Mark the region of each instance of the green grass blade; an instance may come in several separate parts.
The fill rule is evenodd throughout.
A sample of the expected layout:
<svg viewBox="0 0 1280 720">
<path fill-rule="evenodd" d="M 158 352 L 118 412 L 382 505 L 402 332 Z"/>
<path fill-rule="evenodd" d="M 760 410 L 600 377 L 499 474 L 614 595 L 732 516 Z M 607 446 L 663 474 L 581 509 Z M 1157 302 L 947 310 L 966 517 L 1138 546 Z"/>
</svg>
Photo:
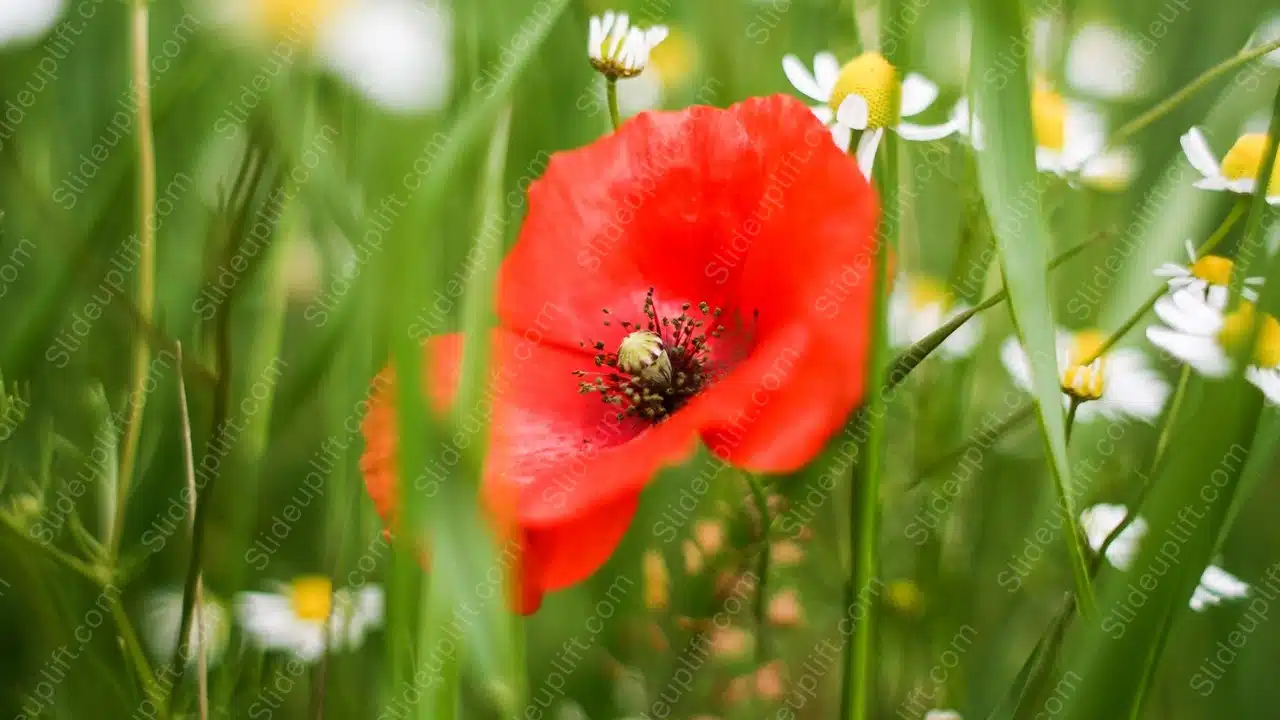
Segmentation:
<svg viewBox="0 0 1280 720">
<path fill-rule="evenodd" d="M 1018 0 L 971 0 L 974 23 L 972 82 L 976 115 L 990 144 L 998 137 L 998 147 L 977 153 L 980 186 L 995 234 L 1004 282 L 1010 297 L 1010 310 L 1017 332 L 1029 359 L 1036 407 L 1057 496 L 1067 523 L 1073 523 L 1076 515 L 1073 499 L 1066 489 L 1071 484 L 1055 344 L 1055 325 L 1049 297 L 1046 268 L 1050 241 L 1040 203 L 1040 182 L 1036 172 L 1030 110 L 1030 92 L 1025 49 L 1026 30 Z M 1075 589 L 1084 615 L 1091 617 L 1094 603 L 1084 550 L 1076 532 L 1066 535 Z"/>
</svg>

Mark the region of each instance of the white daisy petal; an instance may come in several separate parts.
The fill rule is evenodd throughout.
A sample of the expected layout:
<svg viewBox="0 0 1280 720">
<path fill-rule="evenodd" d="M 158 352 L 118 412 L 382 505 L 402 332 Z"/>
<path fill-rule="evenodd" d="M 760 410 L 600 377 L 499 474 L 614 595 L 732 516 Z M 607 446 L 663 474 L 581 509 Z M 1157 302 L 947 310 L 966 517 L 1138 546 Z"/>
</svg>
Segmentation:
<svg viewBox="0 0 1280 720">
<path fill-rule="evenodd" d="M 1180 144 L 1190 164 L 1204 176 L 1208 178 L 1221 176 L 1221 170 L 1217 160 L 1210 149 L 1199 127 L 1193 127 L 1180 138 Z"/>
<path fill-rule="evenodd" d="M 453 69 L 451 17 L 447 8 L 439 4 L 425 5 L 415 0 L 362 0 L 344 5 L 322 28 L 318 44 L 320 54 L 331 69 L 381 107 L 392 112 L 411 113 L 437 110 L 446 103 L 452 86 Z"/>
<path fill-rule="evenodd" d="M 817 81 L 804 64 L 795 55 L 789 54 L 782 58 L 783 71 L 790 83 L 801 93 L 816 101 L 823 102 L 829 101 L 830 88 L 824 93 Z"/>
<path fill-rule="evenodd" d="M 1127 514 L 1127 509 L 1122 505 L 1104 503 L 1095 505 L 1087 509 L 1081 514 L 1080 521 L 1092 549 L 1098 551 L 1105 540 L 1121 523 Z M 1111 565 L 1126 571 L 1131 565 L 1147 532 L 1146 521 L 1137 516 L 1116 538 L 1108 548 L 1106 556 Z M 1086 407 L 1087 403 L 1080 407 Z"/>
<path fill-rule="evenodd" d="M 1246 369 L 1246 379 L 1257 387 L 1271 404 L 1280 406 L 1280 371 L 1274 368 L 1265 369 L 1252 366 Z"/>
<path fill-rule="evenodd" d="M 870 178 L 879 145 L 884 132 L 882 127 L 864 132 L 858 143 L 856 154 L 859 168 L 866 178 Z"/>
<path fill-rule="evenodd" d="M 834 113 L 828 105 L 816 105 L 814 106 L 810 106 L 810 109 L 817 118 L 825 125 L 831 124 L 834 118 Z"/>
<path fill-rule="evenodd" d="M 1137 60 L 1144 57 L 1131 33 L 1108 25 L 1092 23 L 1084 26 L 1076 33 L 1067 50 L 1065 73 L 1067 80 L 1073 87 L 1091 95 L 1108 100 L 1120 100 L 1132 98 L 1140 94 L 1143 77 L 1141 64 Z"/>
<path fill-rule="evenodd" d="M 949 122 L 938 125 L 925 126 L 908 123 L 899 123 L 896 129 L 899 135 L 905 139 L 918 142 L 933 141 L 947 137 L 957 132 L 957 128 L 955 124 Z"/>
<path fill-rule="evenodd" d="M 840 70 L 840 66 L 835 54 L 828 52 L 819 52 L 814 59 L 814 79 L 824 95 L 828 98 L 838 79 Z"/>
<path fill-rule="evenodd" d="M 1235 576 L 1216 566 L 1211 565 L 1206 568 L 1201 577 L 1200 585 L 1221 597 L 1235 599 L 1245 597 L 1248 593 L 1250 586 Z"/>
<path fill-rule="evenodd" d="M 838 123 L 830 128 L 833 141 L 841 150 L 848 151 L 852 136 L 852 130 L 848 127 Z"/>
<path fill-rule="evenodd" d="M 909 73 L 904 79 L 901 91 L 901 117 L 911 117 L 918 114 L 928 108 L 936 99 L 939 93 L 939 89 L 937 85 L 918 73 Z"/>
<path fill-rule="evenodd" d="M 1148 328 L 1146 332 L 1148 340 L 1190 366 L 1198 372 L 1209 377 L 1222 377 L 1228 373 L 1231 366 L 1230 359 L 1214 339 L 1180 333 L 1166 328 L 1154 326 Z"/>
<path fill-rule="evenodd" d="M 1010 374 L 1018 387 L 1025 390 L 1031 386 L 1031 378 L 1028 358 L 1023 348 L 1014 336 L 1005 341 L 1001 348 L 1001 359 L 1006 369 Z"/>
<path fill-rule="evenodd" d="M 836 119 L 839 123 L 855 130 L 864 130 L 867 126 L 869 115 L 869 107 L 867 101 L 861 95 L 851 94 L 842 101 L 836 112 Z"/>
</svg>

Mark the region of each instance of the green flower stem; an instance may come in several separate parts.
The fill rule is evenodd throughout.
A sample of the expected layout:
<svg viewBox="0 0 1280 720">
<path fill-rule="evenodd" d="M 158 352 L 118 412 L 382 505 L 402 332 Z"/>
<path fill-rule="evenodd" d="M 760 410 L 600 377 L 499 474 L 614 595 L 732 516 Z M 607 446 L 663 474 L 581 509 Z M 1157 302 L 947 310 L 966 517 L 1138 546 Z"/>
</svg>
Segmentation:
<svg viewBox="0 0 1280 720">
<path fill-rule="evenodd" d="M 759 515 L 761 526 L 761 539 L 758 560 L 756 598 L 754 616 L 757 632 L 755 652 L 757 665 L 762 665 L 768 659 L 766 610 L 768 601 L 767 586 L 771 547 L 769 533 L 771 526 L 767 497 L 760 477 L 753 473 L 744 473 Z"/>
<path fill-rule="evenodd" d="M 886 381 L 885 387 L 888 391 L 902 382 L 929 354 L 943 343 L 954 332 L 966 322 L 978 313 L 996 306 L 1008 298 L 1007 290 L 1001 289 L 975 306 L 958 315 L 901 353 L 893 360 Z M 1052 271 L 1096 242 L 1108 236 L 1104 233 L 1099 233 L 1054 257 L 1046 267 Z"/>
<path fill-rule="evenodd" d="M 143 324 L 151 325 L 155 300 L 155 242 L 156 162 L 151 110 L 148 37 L 149 27 L 149 0 L 133 0 L 131 12 L 131 63 L 137 115 L 138 193 L 137 237 L 139 258 L 137 307 Z M 132 360 L 131 407 L 125 428 L 125 434 L 117 480 L 114 516 L 108 535 L 107 547 L 111 563 L 117 557 L 140 436 L 146 397 L 144 386 L 150 360 L 150 346 L 146 334 L 139 331 L 134 334 Z"/>
<path fill-rule="evenodd" d="M 1072 398 L 1070 402 L 1067 414 L 1065 428 L 1065 439 L 1069 444 L 1072 433 L 1079 406 L 1083 403 L 1079 398 Z"/>
<path fill-rule="evenodd" d="M 621 123 L 618 105 L 617 88 L 617 79 L 613 77 L 606 77 L 606 88 L 607 102 L 612 126 L 615 131 L 619 129 Z"/>
<path fill-rule="evenodd" d="M 1116 130 L 1090 159 L 1125 141 L 1138 132 L 1170 112 L 1178 106 L 1203 89 L 1220 76 L 1238 67 L 1280 48 L 1280 39 L 1253 49 L 1241 52 L 1207 70 L 1169 97 Z"/>
</svg>

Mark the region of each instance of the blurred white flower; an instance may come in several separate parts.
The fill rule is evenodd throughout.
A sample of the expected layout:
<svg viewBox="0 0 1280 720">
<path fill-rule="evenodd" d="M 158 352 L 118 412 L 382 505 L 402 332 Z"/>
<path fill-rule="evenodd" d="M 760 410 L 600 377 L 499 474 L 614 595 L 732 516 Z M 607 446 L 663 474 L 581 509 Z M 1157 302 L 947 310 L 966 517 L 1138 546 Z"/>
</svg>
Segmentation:
<svg viewBox="0 0 1280 720">
<path fill-rule="evenodd" d="M 1225 599 L 1237 599 L 1247 596 L 1249 585 L 1217 566 L 1209 565 L 1203 572 L 1199 584 L 1194 590 L 1188 606 L 1194 611 L 1203 611 L 1206 607 L 1219 604 Z M 1126 506 L 1111 504 L 1097 504 L 1083 511 L 1080 520 L 1091 548 L 1096 551 L 1100 549 L 1106 538 L 1120 525 L 1127 513 Z M 1120 533 L 1108 548 L 1106 555 L 1108 562 L 1124 572 L 1130 569 L 1148 529 L 1146 521 L 1136 516 L 1133 521 Z"/>
<path fill-rule="evenodd" d="M 314 662 L 324 654 L 327 644 L 330 650 L 356 649 L 361 645 L 367 632 L 382 625 L 384 613 L 384 597 L 380 586 L 367 586 L 357 591 L 346 589 L 334 591 L 330 579 L 320 576 L 304 576 L 295 579 L 277 593 L 241 592 L 236 601 L 236 613 L 241 625 L 263 648 L 288 651 L 304 662 Z"/>
<path fill-rule="evenodd" d="M 148 652 L 157 662 L 170 662 L 176 647 L 181 624 L 183 593 L 177 589 L 164 589 L 152 593 L 144 599 L 142 635 Z M 198 658 L 199 649 L 203 646 L 208 667 L 212 667 L 221 659 L 229 641 L 231 625 L 227 611 L 223 604 L 204 588 L 202 602 L 197 606 L 193 606 L 193 613 L 188 635 L 189 654 L 186 659 L 186 665 L 194 665 Z"/>
<path fill-rule="evenodd" d="M 1079 364 L 1096 353 L 1107 339 L 1103 333 L 1095 330 L 1068 331 L 1060 329 L 1055 337 L 1064 407 L 1068 406 L 1073 398 L 1079 401 L 1075 421 L 1086 424 L 1099 416 L 1112 422 L 1126 417 L 1151 423 L 1158 417 L 1169 394 L 1169 386 L 1160 374 L 1150 367 L 1145 354 L 1134 348 L 1113 348 L 1086 365 Z M 1024 390 L 1030 390 L 1031 378 L 1028 356 L 1015 337 L 1004 343 L 1001 354 L 1003 363 L 1017 385 Z"/>
<path fill-rule="evenodd" d="M 1106 503 L 1095 505 L 1083 511 L 1080 520 L 1091 548 L 1096 551 L 1100 549 L 1106 538 L 1120 525 L 1127 513 L 1126 506 Z M 1107 560 L 1114 566 L 1122 570 L 1128 570 L 1137 554 L 1139 543 L 1147 533 L 1147 524 L 1142 518 L 1136 517 L 1116 538 L 1108 548 L 1106 554 Z"/>
<path fill-rule="evenodd" d="M 612 79 L 629 78 L 642 74 L 648 63 L 651 52 L 668 36 L 668 28 L 660 25 L 645 29 L 631 26 L 628 14 L 610 11 L 601 16 L 591 16 L 589 23 L 588 56 L 593 67 L 599 72 Z"/>
<path fill-rule="evenodd" d="M 1146 81 L 1144 57 L 1137 38 L 1133 33 L 1107 23 L 1089 23 L 1082 26 L 1074 35 L 1067 49 L 1065 72 L 1067 82 L 1072 89 L 1093 98 L 1111 101 L 1136 99 L 1144 95 L 1149 85 Z"/>
<path fill-rule="evenodd" d="M 1153 272 L 1158 277 L 1167 278 L 1167 284 L 1171 294 L 1186 293 L 1216 309 L 1225 309 L 1228 303 L 1229 282 L 1234 268 L 1233 260 L 1212 254 L 1197 258 L 1196 251 L 1190 240 L 1186 240 L 1186 248 L 1190 264 L 1164 263 Z M 1259 286 L 1264 282 L 1260 276 L 1244 279 L 1243 296 L 1248 301 L 1256 301 L 1257 293 L 1251 286 Z"/>
<path fill-rule="evenodd" d="M 1150 326 L 1145 333 L 1151 342 L 1207 377 L 1225 377 L 1232 369 L 1231 351 L 1248 342 L 1252 333 L 1256 311 L 1252 302 L 1242 302 L 1237 310 L 1229 314 L 1192 294 L 1177 293 L 1159 298 L 1153 309 L 1164 324 Z M 1246 379 L 1260 389 L 1271 404 L 1280 404 L 1280 322 L 1265 313 L 1261 319 L 1253 360 L 1245 372 Z"/>
<path fill-rule="evenodd" d="M 1237 599 L 1245 597 L 1250 589 L 1249 585 L 1233 575 L 1214 565 L 1209 565 L 1202 574 L 1200 584 L 1195 588 L 1189 606 L 1195 611 L 1201 611 L 1207 607 L 1218 605 L 1225 599 Z"/>
<path fill-rule="evenodd" d="M 918 73 L 910 73 L 900 82 L 898 70 L 878 53 L 866 52 L 841 67 L 833 53 L 823 52 L 815 55 L 812 74 L 798 56 L 787 54 L 781 63 L 786 77 L 799 92 L 822 104 L 811 108 L 815 115 L 831 127 L 833 140 L 840 148 L 848 148 L 854 130 L 863 131 L 856 151 L 859 167 L 868 178 L 885 129 L 893 129 L 902 139 L 917 141 L 937 140 L 956 132 L 951 121 L 933 127 L 901 122 L 901 118 L 917 116 L 934 102 L 939 92 L 937 85 Z"/>
<path fill-rule="evenodd" d="M 1272 15 L 1261 24 L 1251 37 L 1247 47 L 1254 48 L 1272 43 L 1280 39 L 1280 13 Z M 1280 48 L 1270 52 L 1263 56 L 1263 61 L 1270 65 L 1280 67 Z"/>
<path fill-rule="evenodd" d="M 1256 186 L 1255 181 L 1261 169 L 1267 139 L 1265 133 L 1249 133 L 1240 137 L 1228 151 L 1220 165 L 1199 128 L 1194 127 L 1181 137 L 1181 145 L 1189 162 L 1204 177 L 1193 185 L 1197 188 L 1248 195 L 1252 195 Z M 1266 199 L 1270 205 L 1280 205 L 1280 163 L 1276 163 L 1267 186 Z"/>
<path fill-rule="evenodd" d="M 961 714 L 957 711 L 949 709 L 935 709 L 927 712 L 922 720 L 963 720 Z"/>
<path fill-rule="evenodd" d="M 63 10 L 64 0 L 0 0 L 0 45 L 33 40 L 45 34 L 57 21 Z"/>
<path fill-rule="evenodd" d="M 447 103 L 453 83 L 452 14 L 445 2 L 425 3 L 420 0 L 205 0 L 212 21 L 256 43 L 274 42 L 312 51 L 319 62 L 379 107 L 394 113 L 417 113 L 437 110 Z"/>
<path fill-rule="evenodd" d="M 907 347 L 923 339 L 956 316 L 966 311 L 968 306 L 955 300 L 943 285 L 928 276 L 904 276 L 898 277 L 889 300 L 888 311 L 890 342 L 895 348 Z M 968 356 L 976 346 L 981 336 L 981 319 L 975 316 L 956 329 L 938 348 L 944 357 L 956 359 Z"/>
<path fill-rule="evenodd" d="M 1067 100 L 1038 81 L 1032 92 L 1032 121 L 1037 167 L 1040 171 L 1062 176 L 1078 175 L 1082 184 L 1101 190 L 1120 190 L 1127 186 L 1137 169 L 1137 159 L 1131 148 L 1104 149 L 1107 131 L 1105 118 L 1096 108 L 1084 103 Z M 959 134 L 968 138 L 975 151 L 984 149 L 984 131 L 976 117 L 971 118 L 968 100 L 962 98 L 951 112 L 951 122 Z"/>
</svg>

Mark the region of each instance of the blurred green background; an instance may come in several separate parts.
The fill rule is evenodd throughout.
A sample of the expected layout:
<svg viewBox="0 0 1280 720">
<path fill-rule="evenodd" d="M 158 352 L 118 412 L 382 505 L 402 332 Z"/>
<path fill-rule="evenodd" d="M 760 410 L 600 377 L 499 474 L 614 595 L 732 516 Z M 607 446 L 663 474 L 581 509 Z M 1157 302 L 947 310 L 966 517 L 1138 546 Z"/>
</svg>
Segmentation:
<svg viewBox="0 0 1280 720">
<path fill-rule="evenodd" d="M 0 436 L 0 712 L 25 717 L 141 717 L 145 692 L 123 626 L 148 634 L 144 599 L 156 589 L 181 586 L 191 558 L 178 375 L 172 342 L 180 341 L 197 466 L 220 413 L 240 426 L 217 460 L 202 563 L 205 588 L 223 601 L 307 574 L 327 574 L 340 586 L 415 577 L 413 560 L 387 546 L 359 475 L 361 403 L 397 332 L 421 337 L 462 327 L 462 300 L 437 304 L 434 291 L 467 274 L 488 198 L 497 198 L 505 244 L 517 235 L 527 186 L 554 152 L 587 144 L 610 129 L 601 79 L 585 60 L 587 17 L 608 9 L 629 9 L 638 24 L 666 23 L 673 31 L 646 73 L 665 109 L 793 90 L 780 69 L 782 55 L 833 51 L 844 61 L 886 36 L 876 3 L 827 0 L 584 2 L 461 0 L 435 7 L 452 17 L 448 98 L 422 113 L 388 113 L 299 49 L 290 62 L 272 65 L 269 48 L 236 41 L 197 7 L 166 0 L 151 3 L 149 39 L 157 205 L 152 329 L 139 320 L 138 125 L 130 88 L 131 8 L 116 0 L 69 0 L 54 30 L 0 46 L 0 369 L 8 396 Z M 836 718 L 842 673 L 822 642 L 842 645 L 842 494 L 812 503 L 834 454 L 795 476 L 768 479 L 778 511 L 796 519 L 773 524 L 767 666 L 757 667 L 754 572 L 759 528 L 744 478 L 702 456 L 656 481 L 620 551 L 587 584 L 550 596 L 537 615 L 515 624 L 496 602 L 460 633 L 458 717 L 586 718 L 671 717 L 768 718 L 806 698 L 793 717 Z M 1009 568 L 1053 511 L 1053 493 L 1034 423 L 1023 422 L 992 447 L 954 495 L 941 490 L 957 466 L 935 463 L 1020 398 L 999 361 L 999 344 L 1013 332 L 1005 309 L 985 313 L 985 340 L 973 357 L 955 364 L 930 359 L 891 397 L 881 530 L 882 585 L 876 586 L 875 718 L 914 718 L 935 707 L 983 718 L 999 704 L 1071 585 L 1059 534 L 1012 592 Z M 1233 200 L 1195 189 L 1177 137 L 1201 124 L 1220 154 L 1247 123 L 1266 123 L 1280 68 L 1256 62 L 1222 76 L 1135 136 L 1142 169 L 1125 190 L 1110 193 L 1047 182 L 1045 206 L 1057 251 L 1104 232 L 1124 243 L 1099 242 L 1054 275 L 1051 297 L 1063 326 L 1113 328 L 1159 285 L 1149 272 L 1213 230 Z M 1264 0 L 1023 3 L 1028 17 L 1045 19 L 1043 73 L 1063 94 L 1095 101 L 1117 128 L 1242 48 L 1272 9 Z M 294 673 L 285 655 L 262 652 L 237 627 L 209 677 L 210 717 L 444 717 L 406 700 L 415 672 L 408 647 L 448 624 L 448 603 L 420 620 L 417 592 L 391 583 L 387 624 L 362 645 Z M 1181 609 L 1142 718 L 1277 717 L 1280 625 L 1264 620 L 1206 695 L 1191 679 L 1242 619 L 1248 604 L 1230 601 L 1200 614 Z M 903 145 L 901 269 L 948 279 L 965 235 L 988 243 L 970 151 L 956 139 Z M 924 121 L 941 123 L 966 88 L 971 24 L 964 2 L 914 2 L 897 56 L 942 87 Z M 1072 439 L 1073 464 L 1097 463 L 1076 502 L 1131 502 L 1140 490 L 1157 429 L 1128 422 L 1111 455 L 1098 452 L 1106 427 L 1081 426 Z M 1280 548 L 1271 457 L 1262 457 L 1259 482 L 1220 549 L 1220 565 L 1257 587 Z M 1132 58 L 1086 53 L 1096 63 L 1135 62 L 1136 90 L 1105 98 L 1069 82 L 1068 47 L 1080 28 L 1103 22 L 1150 44 Z M 100 596 L 128 409 L 136 337 L 155 341 L 116 569 L 121 616 Z M 496 194 L 485 183 L 493 122 L 475 124 L 474 109 L 498 77 L 509 79 L 509 137 Z M 366 242 L 380 203 L 416 171 L 441 198 L 413 197 L 382 245 Z M 33 693 L 62 645 L 78 654 L 34 715 Z M 1122 268 L 1082 313 L 1069 304 L 1114 254 Z M 970 303 L 1000 286 L 998 271 L 982 268 L 983 282 L 951 288 Z M 178 716 L 196 717 L 194 670 L 177 690 Z M 707 498 L 686 510 L 689 484 L 715 471 Z M 95 12 L 68 41 L 56 31 L 89 4 Z M 479 563 L 455 571 L 463 588 L 486 571 Z M 659 553 L 670 585 L 664 593 L 647 554 Z M 527 66 L 513 62 L 518 37 L 532 45 Z M 248 261 L 224 277 L 219 271 L 237 251 Z M 719 612 L 735 632 L 709 632 Z M 291 503 L 299 520 L 276 524 Z"/>
</svg>

